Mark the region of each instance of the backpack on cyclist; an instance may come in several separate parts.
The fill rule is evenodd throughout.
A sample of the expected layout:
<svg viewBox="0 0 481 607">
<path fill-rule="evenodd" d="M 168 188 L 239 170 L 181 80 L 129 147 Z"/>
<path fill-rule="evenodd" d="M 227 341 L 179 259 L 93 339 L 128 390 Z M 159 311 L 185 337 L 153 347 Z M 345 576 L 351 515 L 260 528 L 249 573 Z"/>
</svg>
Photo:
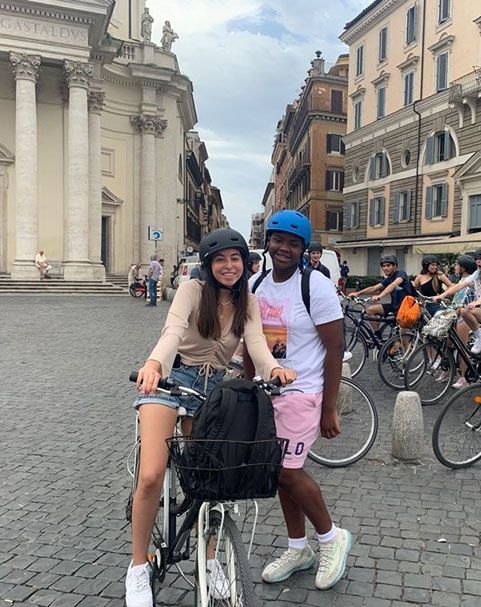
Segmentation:
<svg viewBox="0 0 481 607">
<path fill-rule="evenodd" d="M 302 270 L 301 287 L 301 293 L 303 302 L 308 313 L 310 316 L 310 274 L 314 271 L 312 267 L 307 267 Z M 252 287 L 251 292 L 254 294 L 260 285 L 266 277 L 270 272 L 272 270 L 267 270 L 267 272 L 263 273 L 257 278 Z"/>
<path fill-rule="evenodd" d="M 212 391 L 207 399 L 194 415 L 191 438 L 186 440 L 182 457 L 186 481 L 183 488 L 186 493 L 199 499 L 247 499 L 255 497 L 273 497 L 277 489 L 278 475 L 283 457 L 281 441 L 277 440 L 272 402 L 267 394 L 253 382 L 243 379 L 232 379 L 220 383 Z"/>
<path fill-rule="evenodd" d="M 439 340 L 442 340 L 448 337 L 449 331 L 457 319 L 457 313 L 452 309 L 446 309 L 444 310 L 440 310 L 434 314 L 434 315 L 423 329 L 422 334 L 426 336 L 435 338 Z"/>
<path fill-rule="evenodd" d="M 396 316 L 397 321 L 400 327 L 407 329 L 413 327 L 421 315 L 421 309 L 418 303 L 414 297 L 410 295 L 406 295 L 403 299 L 400 306 Z"/>
</svg>

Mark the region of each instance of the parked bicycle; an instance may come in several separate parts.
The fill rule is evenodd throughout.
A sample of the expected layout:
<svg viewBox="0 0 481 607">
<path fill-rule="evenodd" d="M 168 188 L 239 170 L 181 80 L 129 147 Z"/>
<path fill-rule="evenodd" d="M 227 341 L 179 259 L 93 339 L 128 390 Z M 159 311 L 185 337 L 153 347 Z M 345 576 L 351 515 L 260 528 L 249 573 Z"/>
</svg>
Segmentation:
<svg viewBox="0 0 481 607">
<path fill-rule="evenodd" d="M 201 454 L 208 452 L 213 441 L 201 440 L 182 435 L 178 424 L 175 437 L 168 440 L 169 456 L 158 511 L 151 538 L 148 559 L 152 569 L 152 590 L 155 606 L 160 604 L 162 587 L 172 585 L 175 572 L 183 578 L 193 592 L 193 604 L 197 607 L 225 606 L 234 607 L 254 607 L 256 603 L 248 559 L 252 548 L 258 514 L 258 506 L 253 494 L 251 482 L 242 482 L 243 475 L 256 478 L 264 477 L 263 487 L 269 486 L 269 497 L 274 495 L 286 445 L 285 440 L 243 442 L 231 441 L 219 441 L 223 452 L 242 451 L 242 465 L 225 468 L 220 460 L 217 466 L 212 463 L 191 465 L 192 458 L 186 457 L 192 449 Z M 137 415 L 135 430 L 135 441 L 128 459 L 128 469 L 132 478 L 131 489 L 126 509 L 127 521 L 131 520 L 133 496 L 137 485 L 141 452 L 140 423 Z M 205 395 L 190 388 L 177 385 L 168 380 L 161 380 L 158 390 L 174 396 L 191 396 L 202 402 L 206 399 Z M 247 551 L 236 521 L 240 511 L 239 499 L 246 500 L 246 516 L 254 518 Z M 271 396 L 282 393 L 275 382 L 266 382 L 260 378 L 255 378 L 255 383 Z M 226 500 L 225 480 L 226 475 L 232 480 L 234 474 L 236 481 Z M 218 564 L 215 569 L 208 571 L 207 559 L 212 559 Z M 182 406 L 178 411 L 179 424 L 187 412 Z M 192 556 L 195 564 L 193 573 L 191 563 L 181 567 L 182 561 L 190 561 Z M 137 372 L 130 375 L 131 381 L 137 381 Z M 192 493 L 193 484 L 198 488 Z"/>
<path fill-rule="evenodd" d="M 147 299 L 148 289 L 148 278 L 146 274 L 142 281 L 138 280 L 134 281 L 129 287 L 129 292 L 131 296 L 135 298 L 139 298 L 144 297 L 144 299 Z"/>
</svg>

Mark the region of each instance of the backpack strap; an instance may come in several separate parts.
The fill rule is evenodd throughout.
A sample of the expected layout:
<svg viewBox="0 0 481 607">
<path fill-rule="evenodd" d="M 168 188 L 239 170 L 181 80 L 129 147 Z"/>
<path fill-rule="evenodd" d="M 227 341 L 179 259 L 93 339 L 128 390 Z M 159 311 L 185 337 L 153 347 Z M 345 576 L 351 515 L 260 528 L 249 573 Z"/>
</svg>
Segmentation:
<svg viewBox="0 0 481 607">
<path fill-rule="evenodd" d="M 312 267 L 305 267 L 302 273 L 301 284 L 301 289 L 302 299 L 306 309 L 310 316 L 310 274 L 314 271 Z"/>
<path fill-rule="evenodd" d="M 254 294 L 262 282 L 271 271 L 270 269 L 265 272 L 261 273 L 261 275 L 257 278 L 252 287 L 251 292 Z"/>
</svg>

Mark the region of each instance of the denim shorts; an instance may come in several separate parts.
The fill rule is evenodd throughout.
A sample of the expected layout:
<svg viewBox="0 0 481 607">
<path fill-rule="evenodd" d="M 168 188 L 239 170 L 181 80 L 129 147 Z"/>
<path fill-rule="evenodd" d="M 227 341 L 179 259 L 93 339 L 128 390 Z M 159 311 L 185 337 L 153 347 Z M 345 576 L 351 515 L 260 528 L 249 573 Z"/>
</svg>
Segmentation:
<svg viewBox="0 0 481 607">
<path fill-rule="evenodd" d="M 212 370 L 208 378 L 206 387 L 206 375 L 202 371 L 202 366 L 189 366 L 181 364 L 178 368 L 173 368 L 169 378 L 179 385 L 191 388 L 208 395 L 218 383 L 222 382 L 224 375 L 224 370 Z M 139 394 L 132 406 L 137 409 L 144 404 L 155 404 L 164 405 L 177 410 L 181 406 L 187 410 L 188 416 L 193 416 L 196 411 L 202 403 L 198 400 L 191 396 L 185 396 L 179 397 L 159 392 L 147 395 Z"/>
</svg>

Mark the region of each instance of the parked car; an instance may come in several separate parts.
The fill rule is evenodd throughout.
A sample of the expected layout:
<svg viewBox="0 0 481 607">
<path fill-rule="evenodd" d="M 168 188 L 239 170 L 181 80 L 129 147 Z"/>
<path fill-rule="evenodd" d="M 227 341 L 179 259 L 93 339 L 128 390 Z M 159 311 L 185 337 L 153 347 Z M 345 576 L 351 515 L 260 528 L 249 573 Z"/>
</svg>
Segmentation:
<svg viewBox="0 0 481 607">
<path fill-rule="evenodd" d="M 180 283 L 190 279 L 191 270 L 195 267 L 200 265 L 200 262 L 198 254 L 187 256 L 180 259 L 176 276 L 173 278 L 172 283 L 174 290 L 178 287 Z"/>
</svg>

